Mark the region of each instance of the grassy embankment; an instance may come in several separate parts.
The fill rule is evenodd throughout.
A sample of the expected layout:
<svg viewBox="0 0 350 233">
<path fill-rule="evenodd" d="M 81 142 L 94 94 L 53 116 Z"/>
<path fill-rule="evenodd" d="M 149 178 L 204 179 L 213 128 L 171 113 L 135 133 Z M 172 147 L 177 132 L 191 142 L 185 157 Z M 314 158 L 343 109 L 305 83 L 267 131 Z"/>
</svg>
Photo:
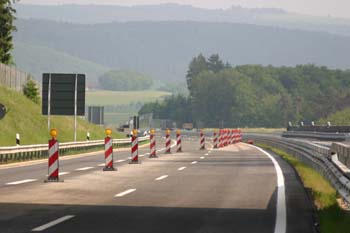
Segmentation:
<svg viewBox="0 0 350 233">
<path fill-rule="evenodd" d="M 311 190 L 314 199 L 314 203 L 317 208 L 317 213 L 319 218 L 321 231 L 323 233 L 350 233 L 350 212 L 341 209 L 337 201 L 337 194 L 335 189 L 331 185 L 323 176 L 313 169 L 305 164 L 298 160 L 294 157 L 283 151 L 264 144 L 259 144 L 260 147 L 271 150 L 272 151 L 280 156 L 295 168 L 302 180 L 305 187 Z"/>
<path fill-rule="evenodd" d="M 41 115 L 41 106 L 34 103 L 21 94 L 0 85 L 0 103 L 6 106 L 7 110 L 6 116 L 0 120 L 0 146 L 11 146 L 15 145 L 15 137 L 16 133 L 19 133 L 21 137 L 21 145 L 30 144 L 35 144 L 46 143 L 49 138 L 49 132 L 47 126 L 47 117 Z M 74 133 L 74 117 L 56 116 L 52 116 L 51 128 L 57 128 L 59 134 L 57 139 L 61 142 L 73 141 Z M 91 140 L 101 139 L 105 136 L 103 127 L 90 124 L 86 121 L 78 117 L 78 122 L 77 137 L 78 141 L 86 140 L 86 133 L 90 131 Z M 118 138 L 122 136 L 114 131 L 113 137 Z"/>
</svg>

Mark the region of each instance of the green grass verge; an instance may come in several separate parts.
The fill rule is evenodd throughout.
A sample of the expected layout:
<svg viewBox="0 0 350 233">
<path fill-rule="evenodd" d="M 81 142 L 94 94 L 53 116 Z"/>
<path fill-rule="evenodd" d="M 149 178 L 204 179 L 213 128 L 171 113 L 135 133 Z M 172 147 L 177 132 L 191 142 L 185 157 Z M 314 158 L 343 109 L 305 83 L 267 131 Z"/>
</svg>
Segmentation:
<svg viewBox="0 0 350 233">
<path fill-rule="evenodd" d="M 21 143 L 22 145 L 46 143 L 49 138 L 49 131 L 47 127 L 47 117 L 41 115 L 41 106 L 32 102 L 23 95 L 0 85 L 0 103 L 4 104 L 7 109 L 7 113 L 4 118 L 0 120 L 0 146 L 11 146 L 15 145 L 15 137 L 16 133 L 19 133 L 21 137 Z M 74 117 L 57 116 L 53 116 L 51 122 L 51 128 L 57 128 L 58 132 L 58 140 L 61 142 L 66 142 L 73 141 L 74 137 Z M 86 133 L 90 132 L 91 140 L 103 139 L 105 136 L 103 127 L 91 124 L 78 117 L 77 140 L 82 141 L 86 140 Z M 114 131 L 113 138 L 120 138 L 123 136 L 119 133 Z"/>
<path fill-rule="evenodd" d="M 338 204 L 337 199 L 337 192 L 325 178 L 320 174 L 316 171 L 310 167 L 284 151 L 275 148 L 265 144 L 258 144 L 258 146 L 272 151 L 281 157 L 294 167 L 301 178 L 303 185 L 311 190 L 317 210 L 318 215 L 320 223 L 320 228 L 322 233 L 350 233 L 350 212 L 341 209 Z"/>
</svg>

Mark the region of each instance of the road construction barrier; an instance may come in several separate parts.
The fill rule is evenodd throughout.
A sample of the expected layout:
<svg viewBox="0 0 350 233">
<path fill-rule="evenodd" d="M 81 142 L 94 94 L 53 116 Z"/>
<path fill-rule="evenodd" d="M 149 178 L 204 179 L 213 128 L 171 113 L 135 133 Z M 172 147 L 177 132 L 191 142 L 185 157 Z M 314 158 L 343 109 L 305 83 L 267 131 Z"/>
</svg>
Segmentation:
<svg viewBox="0 0 350 233">
<path fill-rule="evenodd" d="M 105 166 L 103 169 L 103 171 L 114 171 L 115 169 L 114 170 L 113 152 L 113 140 L 111 137 L 112 132 L 110 129 L 106 129 L 105 132 L 106 132 L 105 145 Z"/>
<path fill-rule="evenodd" d="M 152 129 L 150 131 L 150 154 L 149 158 L 157 158 L 156 151 L 156 142 L 155 131 L 156 130 Z"/>
<path fill-rule="evenodd" d="M 224 146 L 227 146 L 227 141 L 228 137 L 227 133 L 227 129 L 224 129 Z"/>
<path fill-rule="evenodd" d="M 182 152 L 182 147 L 181 143 L 182 145 L 181 138 L 181 131 L 179 130 L 177 130 L 176 135 L 177 149 L 176 153 L 177 152 Z"/>
<path fill-rule="evenodd" d="M 223 146 L 223 129 L 220 129 L 219 134 L 219 147 L 222 148 Z"/>
<path fill-rule="evenodd" d="M 137 164 L 139 163 L 138 156 L 138 135 L 137 137 L 138 132 L 135 128 L 133 131 L 131 147 L 131 159 L 130 164 Z"/>
<path fill-rule="evenodd" d="M 234 134 L 232 129 L 227 130 L 229 131 L 228 143 L 229 145 L 233 144 L 233 138 Z"/>
<path fill-rule="evenodd" d="M 218 148 L 218 135 L 216 130 L 214 128 L 213 138 L 213 142 L 215 150 L 216 149 Z"/>
<path fill-rule="evenodd" d="M 231 135 L 231 144 L 235 144 L 236 140 L 235 142 L 236 138 L 236 130 L 232 129 L 231 132 L 232 132 Z"/>
<path fill-rule="evenodd" d="M 171 142 L 170 131 L 168 128 L 166 131 L 166 144 L 165 142 L 166 149 L 165 153 L 170 154 L 171 152 Z"/>
<path fill-rule="evenodd" d="M 200 132 L 200 150 L 204 150 L 205 148 L 205 137 L 202 129 Z"/>
<path fill-rule="evenodd" d="M 57 140 L 56 139 L 57 135 L 57 131 L 56 129 L 52 129 L 49 134 L 53 137 L 52 138 L 48 143 L 48 152 L 49 156 L 48 163 L 48 176 L 47 180 L 44 181 L 47 182 L 58 182 L 59 180 L 59 144 Z"/>
</svg>

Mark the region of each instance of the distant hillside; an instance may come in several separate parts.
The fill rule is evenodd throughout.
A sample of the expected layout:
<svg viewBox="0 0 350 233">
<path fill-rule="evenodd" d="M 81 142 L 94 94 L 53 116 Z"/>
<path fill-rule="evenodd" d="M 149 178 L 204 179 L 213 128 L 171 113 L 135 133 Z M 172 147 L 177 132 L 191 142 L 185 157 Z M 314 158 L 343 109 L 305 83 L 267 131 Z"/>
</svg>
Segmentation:
<svg viewBox="0 0 350 233">
<path fill-rule="evenodd" d="M 41 81 L 42 73 L 49 72 L 62 72 L 73 73 L 78 72 L 87 74 L 87 79 L 88 85 L 93 86 L 97 85 L 97 81 L 98 77 L 110 69 L 108 67 L 97 64 L 96 63 L 78 58 L 63 52 L 58 51 L 54 49 L 42 46 L 32 45 L 28 43 L 24 43 L 16 41 L 15 43 L 14 56 L 15 61 L 18 67 L 33 75 L 35 79 Z"/>
<path fill-rule="evenodd" d="M 3 119 L 0 120 L 0 146 L 10 146 L 15 145 L 15 137 L 16 133 L 20 134 L 22 144 L 38 144 L 47 143 L 47 141 L 50 137 L 47 127 L 47 117 L 41 116 L 41 106 L 32 102 L 23 95 L 0 85 L 0 102 L 6 106 L 8 112 Z M 74 117 L 53 116 L 51 124 L 52 128 L 57 128 L 59 134 L 58 138 L 60 142 L 73 141 L 73 137 L 74 133 L 73 129 L 74 123 Z M 79 118 L 78 119 L 78 127 L 77 136 L 78 140 L 82 141 L 86 140 L 86 133 L 89 131 L 91 135 L 91 139 L 104 139 L 104 128 L 99 126 L 93 125 Z M 120 137 L 120 134 L 115 134 L 115 137 Z"/>
<path fill-rule="evenodd" d="M 168 4 L 141 6 L 125 7 L 121 6 L 91 5 L 65 5 L 55 6 L 31 5 L 15 4 L 19 18 L 26 19 L 43 19 L 67 22 L 89 24 L 116 22 L 141 21 L 188 21 L 245 23 L 270 26 L 276 26 L 284 28 L 309 30 L 329 32 L 344 35 L 350 35 L 350 19 L 340 19 L 329 17 L 320 17 L 303 15 L 292 13 L 279 9 L 260 8 L 252 9 L 234 6 L 226 10 L 221 9 L 213 10 L 192 7 L 188 5 Z"/>
<path fill-rule="evenodd" d="M 281 66 L 285 65 L 292 66 L 299 64 L 313 63 L 317 65 L 324 65 L 334 68 L 348 69 L 350 65 L 350 38 L 323 33 L 297 30 L 289 30 L 245 24 L 221 23 L 187 22 L 140 22 L 114 23 L 91 25 L 82 25 L 41 20 L 17 20 L 18 31 L 15 35 L 16 44 L 23 45 L 16 48 L 16 63 L 23 71 L 31 68 L 26 62 L 29 58 L 36 64 L 40 64 L 40 70 L 45 70 L 48 64 L 55 64 L 59 69 L 64 58 L 55 63 L 50 60 L 47 52 L 44 57 L 38 58 L 34 52 L 28 58 L 24 51 L 32 45 L 48 48 L 70 55 L 83 60 L 88 60 L 106 67 L 131 70 L 146 74 L 158 80 L 173 81 L 184 81 L 189 61 L 195 56 L 202 52 L 205 56 L 218 52 L 225 61 L 229 61 L 232 65 L 249 64 L 256 64 Z M 68 62 L 74 65 L 78 62 Z M 81 68 L 88 68 L 84 64 Z"/>
</svg>

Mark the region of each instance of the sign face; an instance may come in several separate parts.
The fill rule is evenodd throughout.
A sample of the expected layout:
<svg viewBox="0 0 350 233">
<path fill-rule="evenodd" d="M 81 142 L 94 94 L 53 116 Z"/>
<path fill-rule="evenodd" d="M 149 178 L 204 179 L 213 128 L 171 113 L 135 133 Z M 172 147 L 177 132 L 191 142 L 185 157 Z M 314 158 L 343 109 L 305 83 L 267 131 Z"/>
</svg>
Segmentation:
<svg viewBox="0 0 350 233">
<path fill-rule="evenodd" d="M 2 104 L 0 104 L 0 119 L 2 119 L 6 114 L 6 107 Z"/>
<path fill-rule="evenodd" d="M 102 106 L 89 106 L 88 109 L 88 121 L 91 123 L 99 125 L 103 125 L 104 123 L 104 107 Z"/>
<path fill-rule="evenodd" d="M 76 74 L 44 73 L 42 83 L 42 115 L 48 115 L 49 89 L 49 81 L 51 78 L 51 84 L 50 91 L 51 89 L 50 102 L 50 115 L 75 115 L 75 87 L 77 86 L 77 111 L 77 115 L 84 116 L 85 114 L 85 84 L 86 78 L 84 74 Z M 77 81 L 77 85 L 76 84 L 76 79 Z"/>
</svg>

